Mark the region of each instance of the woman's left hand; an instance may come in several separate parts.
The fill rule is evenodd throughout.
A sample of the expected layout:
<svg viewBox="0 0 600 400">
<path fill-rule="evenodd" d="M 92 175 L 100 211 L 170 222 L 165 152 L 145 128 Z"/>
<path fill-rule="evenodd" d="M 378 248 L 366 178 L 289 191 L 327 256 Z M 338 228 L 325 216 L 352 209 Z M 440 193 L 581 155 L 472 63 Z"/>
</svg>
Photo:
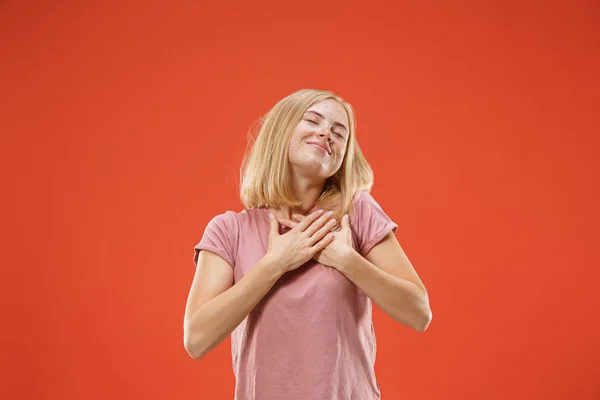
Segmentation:
<svg viewBox="0 0 600 400">
<path fill-rule="evenodd" d="M 352 246 L 352 233 L 349 224 L 349 218 L 347 214 L 342 218 L 341 225 L 341 229 L 333 232 L 334 237 L 333 241 L 313 257 L 316 261 L 326 266 L 335 268 L 341 272 L 341 271 L 346 263 L 347 258 L 354 250 Z M 278 218 L 279 222 L 283 225 L 293 229 L 296 225 L 306 217 L 302 215 L 295 214 L 293 215 L 294 221 L 282 218 Z"/>
</svg>

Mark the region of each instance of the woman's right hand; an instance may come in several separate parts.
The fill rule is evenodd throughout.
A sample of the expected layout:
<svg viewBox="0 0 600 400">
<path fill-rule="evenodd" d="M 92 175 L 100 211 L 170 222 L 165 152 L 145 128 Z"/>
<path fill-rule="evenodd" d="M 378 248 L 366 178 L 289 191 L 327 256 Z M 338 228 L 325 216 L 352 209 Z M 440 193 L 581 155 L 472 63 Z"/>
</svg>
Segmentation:
<svg viewBox="0 0 600 400">
<path fill-rule="evenodd" d="M 315 210 L 289 231 L 284 234 L 279 234 L 279 222 L 275 216 L 269 213 L 270 223 L 269 243 L 267 252 L 267 256 L 286 272 L 296 269 L 311 259 L 315 254 L 323 249 L 333 240 L 334 236 L 331 230 L 335 225 L 335 219 L 332 219 L 333 211 Z"/>
</svg>

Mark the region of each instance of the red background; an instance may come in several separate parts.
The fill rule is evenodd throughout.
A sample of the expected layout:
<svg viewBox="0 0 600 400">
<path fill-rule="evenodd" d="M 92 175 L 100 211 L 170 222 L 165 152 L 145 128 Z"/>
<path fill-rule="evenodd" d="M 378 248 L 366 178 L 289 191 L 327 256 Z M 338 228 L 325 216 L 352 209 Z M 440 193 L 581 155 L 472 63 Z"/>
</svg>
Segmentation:
<svg viewBox="0 0 600 400">
<path fill-rule="evenodd" d="M 384 399 L 600 399 L 600 369 L 598 269 L 600 56 L 600 7 L 597 2 L 566 1 L 556 2 L 351 2 L 139 2 L 2 2 L 0 9 L 0 52 L 3 212 L 3 328 L 0 336 L 2 397 L 23 399 L 231 399 L 234 385 L 228 339 L 201 361 L 190 359 L 183 347 L 183 311 L 194 270 L 193 249 L 212 215 L 241 208 L 237 195 L 238 173 L 250 125 L 279 99 L 302 87 L 334 90 L 353 104 L 357 113 L 359 142 L 375 172 L 374 196 L 400 226 L 397 237 L 429 290 L 434 319 L 426 332 L 420 334 L 396 323 L 375 306 L 374 322 L 378 341 L 377 373 Z"/>
</svg>

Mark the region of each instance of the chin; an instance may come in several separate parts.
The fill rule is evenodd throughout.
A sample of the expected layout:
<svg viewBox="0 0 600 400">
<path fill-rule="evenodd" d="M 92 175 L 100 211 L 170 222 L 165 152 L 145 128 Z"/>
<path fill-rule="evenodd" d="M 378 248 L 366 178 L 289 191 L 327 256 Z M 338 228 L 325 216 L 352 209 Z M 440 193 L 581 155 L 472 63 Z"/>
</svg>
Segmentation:
<svg viewBox="0 0 600 400">
<path fill-rule="evenodd" d="M 303 175 L 309 177 L 307 176 L 313 177 L 316 179 L 321 179 L 325 180 L 329 176 L 321 163 L 314 161 L 310 161 L 306 160 L 301 163 L 292 163 L 292 168 L 299 172 Z"/>
</svg>

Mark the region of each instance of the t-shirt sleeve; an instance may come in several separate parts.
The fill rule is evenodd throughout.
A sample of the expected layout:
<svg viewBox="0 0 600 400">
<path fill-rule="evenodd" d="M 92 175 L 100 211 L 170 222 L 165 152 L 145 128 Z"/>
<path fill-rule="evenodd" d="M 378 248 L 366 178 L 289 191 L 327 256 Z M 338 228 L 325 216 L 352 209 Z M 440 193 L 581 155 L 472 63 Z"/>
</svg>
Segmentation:
<svg viewBox="0 0 600 400">
<path fill-rule="evenodd" d="M 354 199 L 353 206 L 350 215 L 351 225 L 353 225 L 352 233 L 355 237 L 356 250 L 363 256 L 366 256 L 373 247 L 377 244 L 391 231 L 396 233 L 398 226 L 383 210 L 381 206 L 376 201 L 369 193 L 363 191 L 357 193 Z"/>
<path fill-rule="evenodd" d="M 224 213 L 216 216 L 207 224 L 200 242 L 194 248 L 194 258 L 193 256 L 194 265 L 197 265 L 200 250 L 207 250 L 220 256 L 224 259 L 234 268 L 236 260 L 238 244 L 238 238 L 239 228 L 236 213 L 232 211 L 228 211 Z"/>
</svg>

